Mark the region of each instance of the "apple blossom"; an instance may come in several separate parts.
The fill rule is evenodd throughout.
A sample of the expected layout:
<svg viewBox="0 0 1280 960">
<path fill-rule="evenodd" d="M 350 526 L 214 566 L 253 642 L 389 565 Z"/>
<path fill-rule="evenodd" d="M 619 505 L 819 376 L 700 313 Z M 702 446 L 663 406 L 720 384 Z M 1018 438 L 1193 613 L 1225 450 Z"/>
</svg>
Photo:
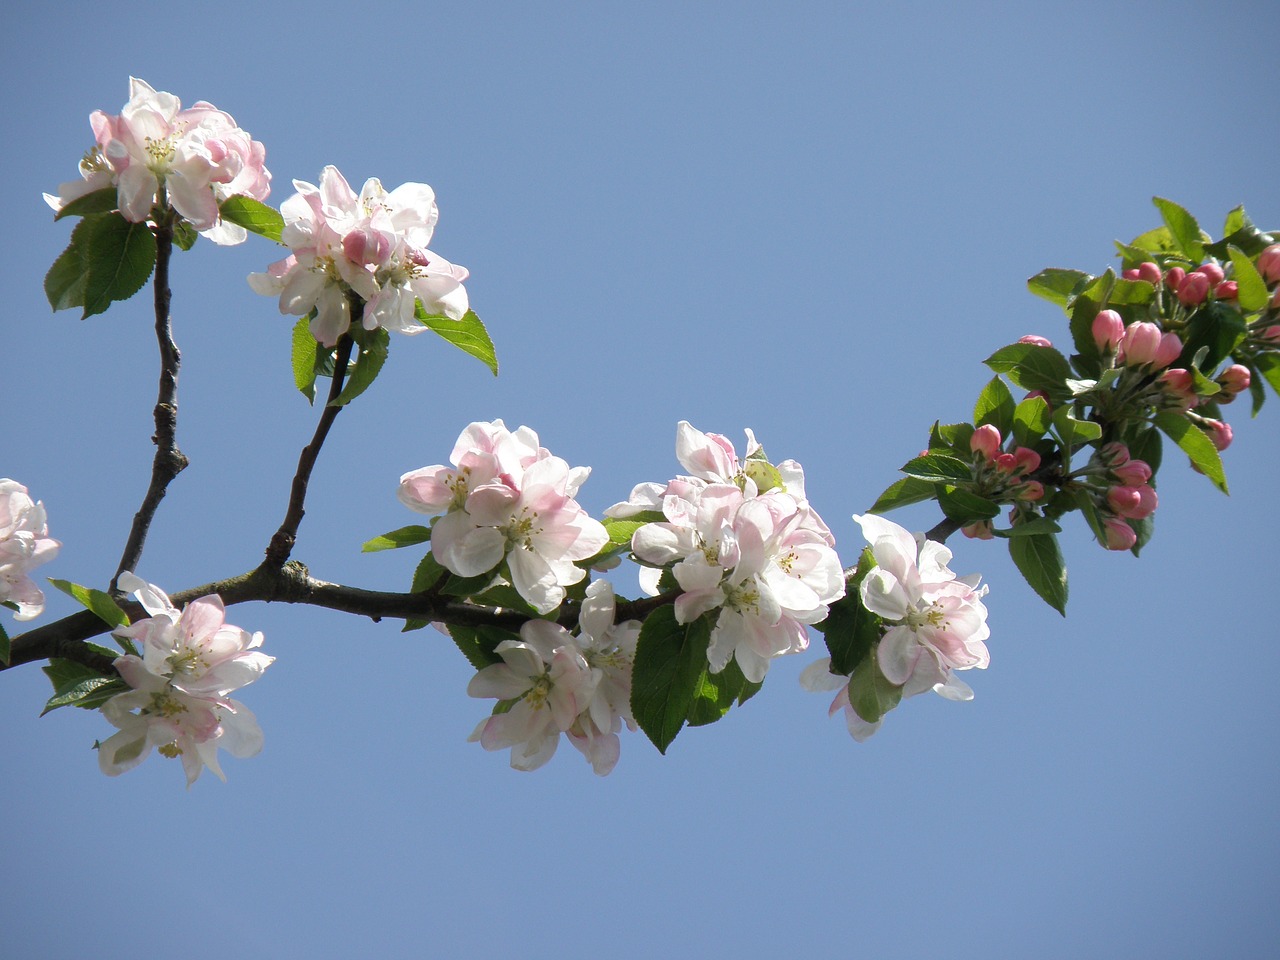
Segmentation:
<svg viewBox="0 0 1280 960">
<path fill-rule="evenodd" d="M 878 644 L 877 661 L 885 677 L 894 684 L 905 685 L 922 663 L 930 672 L 935 667 L 959 670 L 987 667 L 990 658 L 984 642 L 989 635 L 986 610 L 980 599 L 988 592 L 977 576 L 958 578 L 946 567 L 953 554 L 944 545 L 910 533 L 893 522 L 870 514 L 853 517 L 863 529 L 877 564 L 860 583 L 860 596 L 867 609 L 891 625 Z"/>
<path fill-rule="evenodd" d="M 56 211 L 78 197 L 115 185 L 120 214 L 133 223 L 148 220 L 156 203 L 167 203 L 194 227 L 218 244 L 242 243 L 247 235 L 243 227 L 221 220 L 218 205 L 233 195 L 245 195 L 261 201 L 269 195 L 271 176 L 264 165 L 265 149 L 223 112 L 203 100 L 184 110 L 177 96 L 157 91 L 140 79 L 130 78 L 130 98 L 118 117 L 95 111 L 90 119 L 97 144 L 80 163 L 81 180 L 60 184 L 58 196 L 45 195 L 46 202 Z"/>
<path fill-rule="evenodd" d="M 318 185 L 294 180 L 295 193 L 280 206 L 285 223 L 281 241 L 293 251 L 290 256 L 249 277 L 250 287 L 260 294 L 278 296 L 280 313 L 302 316 L 316 311 L 309 328 L 324 346 L 333 346 L 350 327 L 352 298 L 363 304 L 362 323 L 366 330 L 382 328 L 411 335 L 428 329 L 415 317 L 417 304 L 429 315 L 461 319 L 468 311 L 468 296 L 462 284 L 469 272 L 427 249 L 439 216 L 433 190 L 425 184 L 409 182 L 387 192 L 375 177 L 367 180 L 358 196 L 335 166 L 325 166 Z"/>
<path fill-rule="evenodd" d="M 21 621 L 32 620 L 43 611 L 45 603 L 44 593 L 29 576 L 30 569 L 53 559 L 60 549 L 60 542 L 49 537 L 45 510 L 41 502 L 32 500 L 25 486 L 11 479 L 0 479 L 0 601 L 16 606 L 15 619 Z"/>
</svg>

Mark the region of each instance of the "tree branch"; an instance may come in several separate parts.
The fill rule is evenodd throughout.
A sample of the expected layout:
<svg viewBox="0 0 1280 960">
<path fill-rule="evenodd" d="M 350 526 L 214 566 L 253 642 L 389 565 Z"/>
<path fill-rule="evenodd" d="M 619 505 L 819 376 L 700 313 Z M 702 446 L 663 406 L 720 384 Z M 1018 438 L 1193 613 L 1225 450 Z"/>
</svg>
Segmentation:
<svg viewBox="0 0 1280 960">
<path fill-rule="evenodd" d="M 294 545 L 299 527 L 305 513 L 304 504 L 310 476 L 331 426 L 343 407 L 332 405 L 341 392 L 353 346 L 351 336 L 344 334 L 338 342 L 330 391 L 311 442 L 302 449 L 291 487 L 291 493 L 284 520 L 267 547 L 265 566 L 280 569 L 289 558 Z M 353 308 L 352 323 L 360 322 L 363 310 L 363 304 Z"/>
<path fill-rule="evenodd" d="M 189 461 L 176 446 L 177 406 L 177 383 L 181 356 L 173 337 L 170 313 L 171 295 L 169 284 L 169 269 L 173 240 L 173 223 L 171 214 L 155 225 L 156 260 L 153 278 L 155 327 L 161 362 L 158 396 L 154 411 L 155 432 L 152 438 L 156 448 L 149 485 L 141 505 L 135 516 L 118 566 L 108 589 L 116 597 L 122 595 L 118 588 L 118 580 L 122 572 L 135 570 L 141 557 L 151 522 L 170 482 L 187 466 Z"/>
</svg>

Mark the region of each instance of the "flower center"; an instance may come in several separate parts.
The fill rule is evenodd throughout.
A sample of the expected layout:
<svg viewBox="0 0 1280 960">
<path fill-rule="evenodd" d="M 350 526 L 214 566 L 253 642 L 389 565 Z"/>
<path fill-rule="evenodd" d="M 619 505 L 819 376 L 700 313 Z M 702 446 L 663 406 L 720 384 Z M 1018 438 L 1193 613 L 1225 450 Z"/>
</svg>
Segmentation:
<svg viewBox="0 0 1280 960">
<path fill-rule="evenodd" d="M 904 623 L 913 631 L 917 631 L 923 627 L 944 628 L 948 627 L 945 613 L 935 601 L 925 608 L 908 611 Z"/>
</svg>

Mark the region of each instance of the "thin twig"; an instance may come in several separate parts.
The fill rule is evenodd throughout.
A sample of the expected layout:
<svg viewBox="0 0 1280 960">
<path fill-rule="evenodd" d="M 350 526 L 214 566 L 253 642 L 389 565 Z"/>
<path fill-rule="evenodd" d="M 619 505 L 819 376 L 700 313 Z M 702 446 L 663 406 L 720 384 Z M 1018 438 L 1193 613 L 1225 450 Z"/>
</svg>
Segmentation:
<svg viewBox="0 0 1280 960">
<path fill-rule="evenodd" d="M 156 224 L 154 230 L 156 241 L 156 260 L 153 279 L 154 294 L 155 328 L 161 363 L 158 396 L 154 411 L 155 432 L 152 438 L 156 448 L 149 485 L 141 505 L 135 516 L 119 564 L 110 584 L 110 592 L 116 596 L 123 596 L 117 585 L 122 572 L 135 570 L 141 557 L 151 522 L 169 484 L 189 463 L 176 445 L 178 375 L 181 357 L 173 337 L 170 314 L 171 294 L 169 283 L 169 269 L 173 239 L 172 218 L 165 218 Z"/>
<path fill-rule="evenodd" d="M 284 520 L 265 550 L 266 566 L 279 569 L 288 560 L 296 540 L 297 533 L 305 512 L 304 506 L 309 479 L 328 432 L 342 407 L 332 404 L 341 392 L 348 364 L 353 348 L 353 340 L 344 334 L 338 342 L 330 391 L 311 442 L 301 450 L 297 470 L 292 481 L 290 498 Z M 360 322 L 357 314 L 351 322 Z"/>
</svg>

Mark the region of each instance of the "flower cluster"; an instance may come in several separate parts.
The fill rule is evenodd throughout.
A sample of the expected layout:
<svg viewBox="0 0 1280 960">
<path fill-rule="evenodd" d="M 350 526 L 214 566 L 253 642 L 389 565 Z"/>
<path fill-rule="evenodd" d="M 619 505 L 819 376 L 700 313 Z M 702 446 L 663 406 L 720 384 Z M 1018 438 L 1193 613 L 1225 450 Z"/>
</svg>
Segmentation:
<svg viewBox="0 0 1280 960">
<path fill-rule="evenodd" d="M 978 575 L 956 578 L 947 565 L 953 556 L 948 548 L 880 517 L 867 515 L 854 518 L 861 526 L 877 565 L 860 581 L 860 599 L 867 610 L 881 618 L 888 627 L 876 646 L 874 665 L 889 683 L 900 688 L 904 698 L 932 689 L 946 699 L 972 700 L 973 690 L 953 673 L 974 668 L 984 669 L 989 665 L 987 611 L 981 599 L 987 592 Z M 881 717 L 862 717 L 850 699 L 850 680 L 829 673 L 830 660 L 824 658 L 803 671 L 800 682 L 812 690 L 839 689 L 830 711 L 843 710 L 851 736 L 860 742 L 879 730 Z"/>
<path fill-rule="evenodd" d="M 300 316 L 316 311 L 309 328 L 320 343 L 332 347 L 350 327 L 353 298 L 363 303 L 362 327 L 371 331 L 380 327 L 406 334 L 417 334 L 427 329 L 414 314 L 419 300 L 427 315 L 461 319 L 468 310 L 468 296 L 462 284 L 469 272 L 427 249 L 439 216 L 433 190 L 427 184 L 409 182 L 387 192 L 375 177 L 366 181 L 358 196 L 335 166 L 326 166 L 322 172 L 319 186 L 295 180 L 296 193 L 280 206 L 285 223 L 281 241 L 293 251 L 290 256 L 271 265 L 265 273 L 251 274 L 248 283 L 259 294 L 278 296 L 280 313 Z"/>
<path fill-rule="evenodd" d="M 254 716 L 243 704 L 227 695 L 257 679 L 275 659 L 258 651 L 264 637 L 226 623 L 223 603 L 216 594 L 194 600 L 179 612 L 164 592 L 127 571 L 119 576 L 120 587 L 133 593 L 151 617 L 117 628 L 114 635 L 126 641 L 136 641 L 142 654 L 127 654 L 116 659 L 116 669 L 133 690 L 114 696 L 101 707 L 105 718 L 120 730 L 98 746 L 101 772 L 114 777 L 140 764 L 154 746 L 163 756 L 181 759 L 190 786 L 206 766 L 225 781 L 216 756 L 219 747 L 240 758 L 258 754 L 264 738 Z"/>
<path fill-rule="evenodd" d="M 453 467 L 435 464 L 402 475 L 397 496 L 411 510 L 426 514 L 446 513 L 432 524 L 431 553 L 445 569 L 464 578 L 502 571 L 519 593 L 538 613 L 548 613 L 565 599 L 565 587 L 582 581 L 587 572 L 574 563 L 596 556 L 609 542 L 607 531 L 573 499 L 590 472 L 589 468 L 574 468 L 539 445 L 538 435 L 524 425 L 512 433 L 501 420 L 471 423 L 460 436 L 449 459 Z"/>
<path fill-rule="evenodd" d="M 1004 440 L 998 428 L 990 424 L 983 424 L 974 431 L 970 440 L 975 492 L 995 502 L 1033 503 L 1042 499 L 1046 493 L 1042 483 L 1029 477 L 1040 467 L 1041 457 L 1036 451 L 1019 445 L 1011 452 L 1003 451 Z M 961 528 L 966 537 L 990 540 L 993 536 L 991 521 L 979 521 Z M 1021 342 L 1029 342 L 1026 337 Z"/>
<path fill-rule="evenodd" d="M 183 110 L 179 99 L 168 92 L 158 92 L 142 80 L 130 78 L 130 98 L 117 117 L 96 110 L 89 119 L 97 143 L 80 163 L 81 179 L 61 184 L 57 196 L 45 195 L 46 202 L 56 211 L 79 197 L 114 186 L 121 215 L 138 224 L 151 218 L 153 207 L 166 202 L 193 227 L 219 244 L 235 244 L 245 241 L 245 228 L 221 220 L 218 205 L 229 197 L 239 194 L 263 201 L 269 194 L 271 176 L 264 164 L 265 147 L 238 126 L 228 114 L 203 101 Z"/>
<path fill-rule="evenodd" d="M 9 604 L 16 608 L 15 619 L 21 621 L 32 620 L 43 611 L 45 600 L 43 592 L 28 575 L 31 569 L 56 557 L 61 544 L 48 536 L 46 514 L 42 503 L 31 499 L 25 486 L 11 479 L 0 479 L 0 602 Z"/>
<path fill-rule="evenodd" d="M 830 531 L 805 498 L 802 467 L 793 461 L 770 464 L 749 430 L 746 458 L 740 462 L 732 443 L 721 435 L 703 433 L 682 420 L 677 429 L 677 459 L 690 472 L 663 485 L 648 483 L 635 486 L 628 501 L 612 506 L 606 514 L 618 518 L 660 514 L 665 519 L 637 528 L 630 543 L 635 557 L 649 568 L 640 577 L 643 588 L 656 596 L 664 571 L 669 571 L 681 592 L 675 603 L 676 620 L 684 625 L 713 611 L 716 618 L 708 650 L 711 672 L 720 673 L 733 657 L 749 682 L 762 682 L 772 658 L 808 648 L 807 625 L 826 619 L 829 604 L 845 595 L 844 576 Z"/>
<path fill-rule="evenodd" d="M 634 620 L 615 625 L 615 600 L 611 586 L 604 580 L 590 584 L 582 606 L 577 636 L 557 624 L 541 620 L 528 621 L 520 630 L 520 640 L 504 640 L 495 647 L 503 662 L 481 669 L 468 686 L 468 695 L 479 698 L 497 698 L 502 709 L 480 723 L 470 737 L 488 750 L 511 749 L 511 767 L 531 771 L 545 764 L 555 754 L 562 732 L 589 761 L 596 775 L 610 774 L 620 756 L 619 732 L 623 724 L 636 729 L 630 706 L 631 676 L 640 624 Z"/>
</svg>

